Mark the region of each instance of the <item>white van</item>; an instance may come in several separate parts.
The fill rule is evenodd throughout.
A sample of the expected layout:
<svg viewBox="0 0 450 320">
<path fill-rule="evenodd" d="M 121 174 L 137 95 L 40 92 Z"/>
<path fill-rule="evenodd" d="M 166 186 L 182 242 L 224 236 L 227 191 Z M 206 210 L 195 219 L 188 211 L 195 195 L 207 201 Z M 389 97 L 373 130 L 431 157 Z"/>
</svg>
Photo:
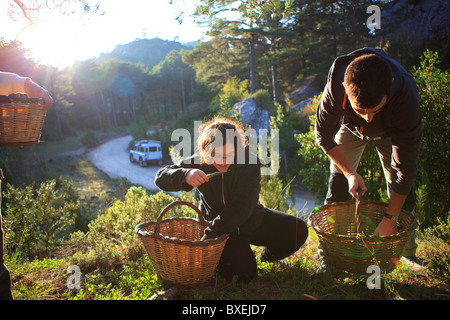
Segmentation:
<svg viewBox="0 0 450 320">
<path fill-rule="evenodd" d="M 140 167 L 145 166 L 150 163 L 161 165 L 162 163 L 162 154 L 161 145 L 160 141 L 146 140 L 135 141 L 135 146 L 133 150 L 130 150 L 129 156 L 130 162 L 134 163 L 135 162 L 139 163 Z"/>
</svg>

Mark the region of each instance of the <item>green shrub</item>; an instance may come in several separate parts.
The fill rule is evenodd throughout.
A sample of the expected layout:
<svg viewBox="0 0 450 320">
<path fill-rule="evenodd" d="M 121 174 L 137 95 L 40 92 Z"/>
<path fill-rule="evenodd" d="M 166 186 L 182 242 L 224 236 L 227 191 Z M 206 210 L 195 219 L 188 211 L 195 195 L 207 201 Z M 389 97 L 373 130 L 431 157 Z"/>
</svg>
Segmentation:
<svg viewBox="0 0 450 320">
<path fill-rule="evenodd" d="M 450 210 L 449 191 L 450 193 L 450 120 L 450 71 L 439 69 L 439 61 L 438 54 L 427 50 L 424 54 L 419 67 L 414 69 L 414 76 L 417 83 L 422 113 L 422 117 L 423 137 L 421 143 L 421 150 L 419 160 L 419 168 L 418 183 L 420 186 L 420 201 L 416 215 L 423 220 L 425 225 L 429 225 L 435 222 L 437 217 L 445 218 Z"/>
<path fill-rule="evenodd" d="M 3 195 L 7 210 L 4 218 L 5 242 L 8 250 L 20 252 L 26 256 L 34 256 L 49 255 L 61 245 L 69 236 L 69 227 L 73 226 L 75 217 L 73 213 L 78 207 L 78 203 L 69 199 L 67 194 L 60 190 L 56 190 L 56 180 L 51 180 L 43 183 L 36 189 L 31 185 L 27 186 L 23 189 L 16 188 L 8 183 L 7 188 Z"/>
<path fill-rule="evenodd" d="M 146 191 L 141 187 L 131 187 L 128 190 L 124 201 L 117 200 L 109 207 L 105 213 L 99 216 L 88 225 L 89 230 L 85 236 L 82 232 L 73 233 L 71 242 L 75 245 L 82 245 L 87 246 L 91 249 L 85 254 L 77 254 L 72 257 L 74 264 L 78 265 L 84 270 L 89 270 L 99 268 L 107 268 L 117 262 L 130 260 L 134 260 L 142 255 L 141 244 L 135 232 L 135 228 L 139 223 L 151 221 L 155 221 L 166 206 L 177 199 L 173 196 L 162 192 L 152 195 L 147 195 Z M 178 206 L 171 209 L 163 218 L 178 217 L 197 217 L 193 210 L 185 206 Z M 195 204 L 195 197 L 186 193 L 182 193 L 182 199 Z"/>
<path fill-rule="evenodd" d="M 330 171 L 329 170 L 329 159 L 316 142 L 314 133 L 315 113 L 309 117 L 310 123 L 309 131 L 305 133 L 295 135 L 296 138 L 300 145 L 298 152 L 298 154 L 303 162 L 299 171 L 299 176 L 308 189 L 316 194 L 317 198 L 325 198 L 327 191 Z M 315 111 L 319 102 L 319 98 L 317 96 L 312 107 Z"/>
<path fill-rule="evenodd" d="M 236 77 L 230 77 L 227 81 L 223 86 L 219 94 L 215 97 L 213 99 L 210 106 L 212 111 L 217 114 L 224 116 L 230 116 L 231 111 L 234 105 L 242 100 L 248 96 L 248 80 L 241 80 Z"/>
<path fill-rule="evenodd" d="M 418 237 L 420 241 L 419 249 L 422 255 L 426 257 L 429 261 L 427 272 L 429 274 L 434 278 L 444 281 L 448 280 L 450 277 L 450 216 L 447 216 L 447 220 L 436 219 L 435 225 L 426 228 L 418 233 Z"/>
<path fill-rule="evenodd" d="M 271 95 L 267 90 L 262 89 L 258 90 L 254 93 L 249 96 L 254 99 L 257 106 L 263 109 L 269 110 L 270 111 L 274 110 L 274 103 L 273 99 Z"/>
<path fill-rule="evenodd" d="M 94 146 L 98 144 L 99 140 L 96 133 L 92 130 L 89 130 L 83 134 L 80 139 L 80 142 L 84 145 L 90 147 Z"/>
<path fill-rule="evenodd" d="M 134 122 L 129 126 L 130 132 L 134 140 L 143 140 L 148 139 L 147 133 L 149 129 L 149 125 L 145 119 L 146 118 L 140 118 L 138 122 Z M 131 147 L 134 147 L 134 141 L 130 141 L 130 148 L 131 150 Z M 133 144 L 132 146 L 131 144 L 132 142 Z"/>
<path fill-rule="evenodd" d="M 261 181 L 260 202 L 264 207 L 273 209 L 295 215 L 295 209 L 293 203 L 293 186 L 289 183 L 285 185 L 282 180 L 275 175 L 263 175 Z"/>
</svg>

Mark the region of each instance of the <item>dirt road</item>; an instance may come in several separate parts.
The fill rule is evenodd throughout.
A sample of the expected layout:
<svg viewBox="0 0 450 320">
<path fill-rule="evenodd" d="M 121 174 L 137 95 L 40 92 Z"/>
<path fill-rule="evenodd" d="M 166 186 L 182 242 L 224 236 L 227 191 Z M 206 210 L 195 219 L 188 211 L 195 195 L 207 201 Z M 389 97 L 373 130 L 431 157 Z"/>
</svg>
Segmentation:
<svg viewBox="0 0 450 320">
<path fill-rule="evenodd" d="M 129 161 L 128 145 L 132 138 L 131 136 L 126 136 L 111 140 L 95 148 L 89 150 L 86 154 L 87 158 L 99 169 L 106 173 L 110 178 L 125 178 L 133 184 L 140 185 L 150 190 L 160 190 L 154 183 L 154 179 L 159 166 L 153 166 L 141 167 L 137 164 Z"/>
<path fill-rule="evenodd" d="M 98 168 L 112 178 L 125 178 L 133 184 L 140 185 L 150 190 L 161 191 L 154 183 L 155 176 L 160 166 L 154 166 L 142 167 L 129 161 L 128 145 L 132 138 L 131 136 L 124 136 L 105 143 L 95 148 L 88 150 L 86 154 L 87 158 Z M 308 215 L 315 206 L 315 198 L 312 193 L 295 190 L 295 206 L 300 216 L 304 217 Z M 170 193 L 176 196 L 180 193 Z"/>
</svg>

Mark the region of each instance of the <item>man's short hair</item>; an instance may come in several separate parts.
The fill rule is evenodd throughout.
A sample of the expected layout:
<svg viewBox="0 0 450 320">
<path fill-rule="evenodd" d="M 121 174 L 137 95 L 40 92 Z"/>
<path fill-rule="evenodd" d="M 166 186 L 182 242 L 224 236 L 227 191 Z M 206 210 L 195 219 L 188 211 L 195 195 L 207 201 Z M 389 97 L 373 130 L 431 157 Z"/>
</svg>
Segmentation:
<svg viewBox="0 0 450 320">
<path fill-rule="evenodd" d="M 384 96 L 389 96 L 390 90 L 392 83 L 392 71 L 388 62 L 380 56 L 373 54 L 367 54 L 358 57 L 350 63 L 346 70 L 344 78 L 344 86 L 348 94 L 355 98 L 359 108 L 370 109 L 375 107 L 380 103 Z"/>
</svg>

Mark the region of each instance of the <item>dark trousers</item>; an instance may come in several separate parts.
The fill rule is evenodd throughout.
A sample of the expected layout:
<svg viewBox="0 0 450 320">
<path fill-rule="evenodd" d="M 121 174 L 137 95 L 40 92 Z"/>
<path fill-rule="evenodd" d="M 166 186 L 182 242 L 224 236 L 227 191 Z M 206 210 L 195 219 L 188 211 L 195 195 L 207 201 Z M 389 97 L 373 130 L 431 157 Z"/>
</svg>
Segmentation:
<svg viewBox="0 0 450 320">
<path fill-rule="evenodd" d="M 0 300 L 13 300 L 13 298 L 11 286 L 11 277 L 9 271 L 5 265 L 1 263 L 0 268 Z"/>
<path fill-rule="evenodd" d="M 342 126 L 335 137 L 335 140 L 351 165 L 353 170 L 356 171 L 365 148 L 369 140 L 362 140 L 349 131 L 345 126 Z M 348 183 L 346 178 L 342 173 L 339 167 L 331 161 L 330 164 L 330 176 L 328 192 L 325 203 L 331 203 L 351 200 L 353 198 L 348 191 Z M 373 140 L 382 165 L 387 187 L 387 193 L 389 197 L 391 191 L 390 186 L 391 182 L 395 179 L 397 173 L 392 167 L 391 163 L 392 159 L 392 139 L 388 137 Z M 415 202 L 414 190 L 412 190 L 409 194 L 403 207 L 406 210 L 413 211 Z"/>
<path fill-rule="evenodd" d="M 229 238 L 224 248 L 218 267 L 219 274 L 230 282 L 237 275 L 237 281 L 247 283 L 251 281 L 257 274 L 257 265 L 255 255 L 250 246 L 250 245 L 263 246 L 260 257 L 262 261 L 276 261 L 289 256 L 296 252 L 306 241 L 308 234 L 308 229 L 306 223 L 302 220 L 294 216 L 275 210 L 266 208 L 266 213 L 262 221 L 261 226 L 249 235 L 239 235 L 237 232 L 231 233 Z"/>
<path fill-rule="evenodd" d="M 335 202 L 340 202 L 352 200 L 352 196 L 348 191 L 349 188 L 347 178 L 343 174 L 339 173 L 331 173 L 330 175 L 327 194 L 326 198 L 324 202 L 325 204 L 329 204 Z M 412 212 L 415 206 L 415 193 L 413 188 L 408 195 L 403 206 L 403 209 Z"/>
<path fill-rule="evenodd" d="M 0 300 L 12 300 L 13 298 L 11 287 L 11 277 L 9 271 L 4 264 L 4 252 L 3 235 L 2 222 L 1 207 L 0 209 Z M 1 185 L 3 177 L 2 169 L 0 169 L 0 206 L 2 201 L 1 194 L 2 194 L 1 189 Z"/>
</svg>

